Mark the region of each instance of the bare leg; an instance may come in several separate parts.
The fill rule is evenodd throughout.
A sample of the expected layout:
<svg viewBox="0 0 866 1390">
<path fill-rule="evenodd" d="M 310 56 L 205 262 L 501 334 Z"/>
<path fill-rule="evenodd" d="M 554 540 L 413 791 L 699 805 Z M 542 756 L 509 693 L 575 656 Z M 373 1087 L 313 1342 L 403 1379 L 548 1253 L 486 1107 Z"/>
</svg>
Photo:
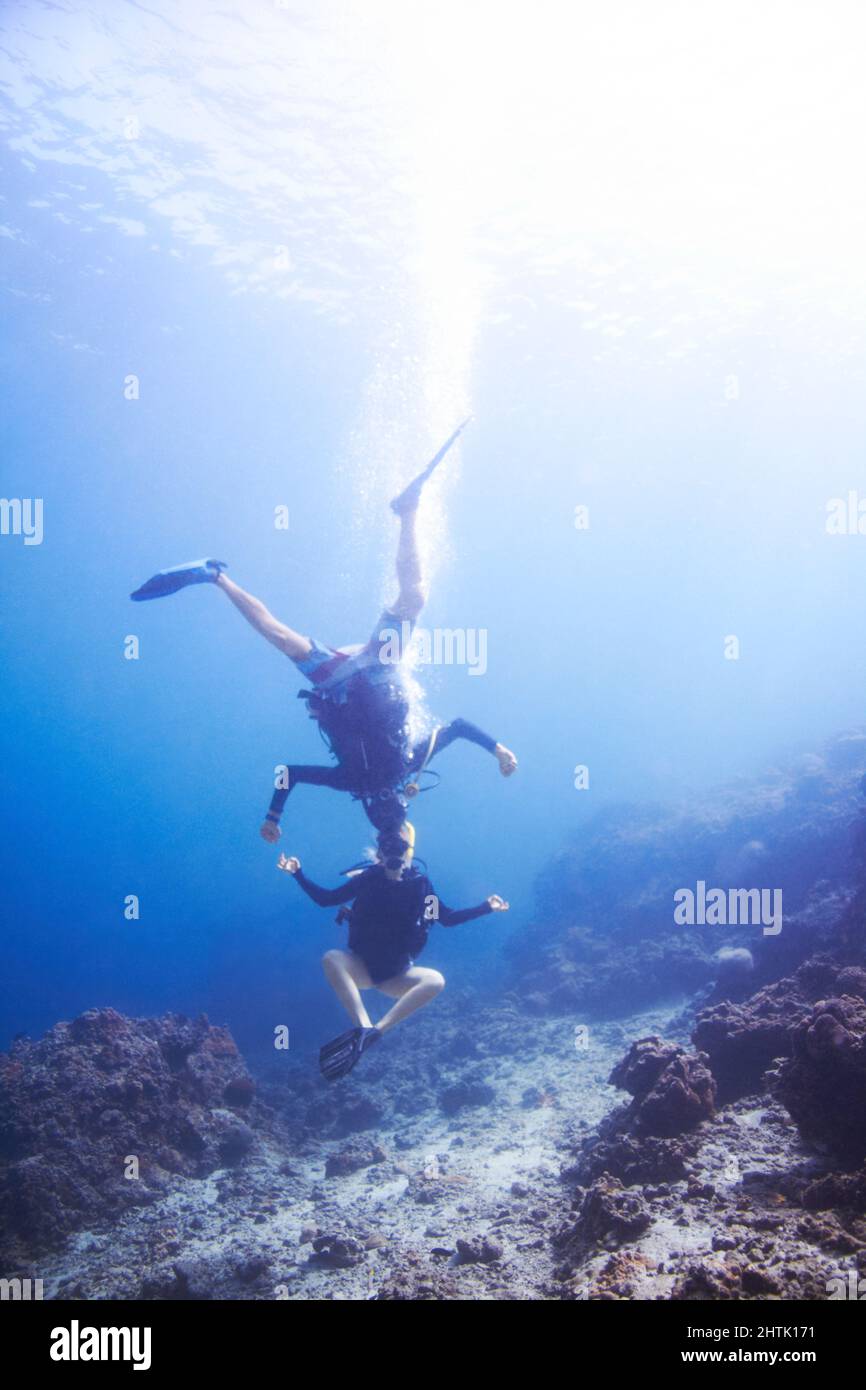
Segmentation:
<svg viewBox="0 0 866 1390">
<path fill-rule="evenodd" d="M 312 650 L 310 639 L 293 630 L 274 617 L 262 602 L 242 589 L 223 573 L 219 573 L 216 584 L 226 595 L 251 626 L 268 641 L 292 660 L 304 660 Z"/>
<path fill-rule="evenodd" d="M 425 603 L 427 595 L 423 581 L 417 535 L 417 508 L 402 512 L 400 519 L 400 533 L 396 561 L 396 568 L 400 594 L 390 610 L 399 618 L 413 620 L 417 618 Z"/>
<path fill-rule="evenodd" d="M 445 981 L 440 972 L 429 968 L 413 966 L 402 975 L 381 983 L 376 988 L 398 1000 L 376 1025 L 380 1033 L 385 1033 L 436 997 L 445 986 Z"/>
<path fill-rule="evenodd" d="M 335 949 L 327 951 L 322 960 L 325 976 L 354 1024 L 361 1027 L 369 1028 L 373 1026 L 361 997 L 360 988 L 373 988 L 373 983 L 362 961 L 351 952 Z"/>
</svg>

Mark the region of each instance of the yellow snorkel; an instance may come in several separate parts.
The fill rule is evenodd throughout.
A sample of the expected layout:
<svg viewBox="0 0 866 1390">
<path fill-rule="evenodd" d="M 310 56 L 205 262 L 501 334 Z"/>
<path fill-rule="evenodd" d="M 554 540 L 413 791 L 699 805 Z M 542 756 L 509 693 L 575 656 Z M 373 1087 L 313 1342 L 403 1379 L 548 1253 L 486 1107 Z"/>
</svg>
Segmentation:
<svg viewBox="0 0 866 1390">
<path fill-rule="evenodd" d="M 382 834 L 379 839 L 379 858 L 389 875 L 399 875 L 410 867 L 414 854 L 416 836 L 414 826 L 405 820 L 400 826 Z"/>
<path fill-rule="evenodd" d="M 407 866 L 411 864 L 414 854 L 416 838 L 416 833 L 414 825 L 405 820 L 400 830 L 406 840 L 407 850 L 405 855 Z"/>
</svg>

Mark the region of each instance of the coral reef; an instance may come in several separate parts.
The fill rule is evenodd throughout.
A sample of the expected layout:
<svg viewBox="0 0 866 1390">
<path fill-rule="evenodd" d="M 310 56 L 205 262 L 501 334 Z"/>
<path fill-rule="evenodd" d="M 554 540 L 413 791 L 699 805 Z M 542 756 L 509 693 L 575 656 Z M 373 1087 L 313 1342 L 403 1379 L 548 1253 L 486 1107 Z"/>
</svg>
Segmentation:
<svg viewBox="0 0 866 1390">
<path fill-rule="evenodd" d="M 793 1057 L 780 1068 L 773 1089 L 795 1121 L 804 1138 L 824 1147 L 844 1163 L 856 1163 L 866 1158 L 866 1005 L 862 997 L 843 996 L 819 1001 L 792 1031 Z"/>
<path fill-rule="evenodd" d="M 566 1254 L 583 1254 L 588 1245 L 603 1243 L 612 1248 L 623 1242 L 635 1240 L 647 1230 L 652 1221 L 650 1208 L 639 1192 L 627 1190 L 619 1180 L 606 1172 L 587 1190 L 578 1189 L 573 1199 L 573 1206 L 577 1212 L 576 1221 L 567 1224 L 553 1236 L 554 1248 Z"/>
<path fill-rule="evenodd" d="M 174 1014 L 160 1019 L 127 1019 L 111 1009 L 99 1009 L 55 1026 L 38 1042 L 20 1039 L 0 1059 L 0 1227 L 7 1236 L 23 1237 L 35 1245 L 56 1244 L 71 1231 L 91 1222 L 101 1223 L 132 1206 L 153 1201 L 168 1188 L 172 1174 L 204 1176 L 217 1167 L 239 1161 L 253 1144 L 253 1132 L 246 1120 L 256 1090 L 229 1033 L 202 1017 L 192 1020 Z"/>
<path fill-rule="evenodd" d="M 494 995 L 452 990 L 382 1042 L 346 1080 L 328 1088 L 316 1072 L 314 1052 L 260 1058 L 254 1083 L 229 1034 L 202 1018 L 127 1019 L 106 1008 L 53 1028 L 39 1041 L 19 1040 L 0 1060 L 0 1210 L 6 1271 L 45 1278 L 48 1299 L 375 1299 L 383 1301 L 558 1299 L 770 1300 L 839 1297 L 866 1272 L 866 831 L 866 736 L 834 740 L 821 754 L 695 808 L 605 813 L 578 847 L 564 851 L 539 880 L 539 922 L 512 943 L 509 988 Z M 699 878 L 722 886 L 760 882 L 782 886 L 786 902 L 783 933 L 763 939 L 759 927 L 676 929 L 672 920 L 673 890 Z"/>
<path fill-rule="evenodd" d="M 635 1041 L 626 1057 L 613 1069 L 610 1083 L 629 1092 L 635 1098 L 625 1113 L 625 1120 L 634 1133 L 666 1138 L 692 1130 L 703 1120 L 713 1117 L 716 1086 L 703 1055 L 691 1056 L 677 1045 L 664 1043 L 658 1036 Z"/>
<path fill-rule="evenodd" d="M 683 1048 L 654 1036 L 637 1040 L 611 1072 L 610 1083 L 632 1094 L 631 1104 L 617 1108 L 600 1125 L 597 1134 L 582 1140 L 577 1161 L 565 1169 L 564 1176 L 587 1184 L 603 1176 L 612 1176 L 626 1185 L 675 1181 L 685 1177 L 687 1160 L 694 1148 L 684 1136 L 714 1114 L 715 1084 L 702 1056 L 689 1055 Z"/>
<path fill-rule="evenodd" d="M 719 1100 L 725 1102 L 753 1093 L 761 1088 L 763 1075 L 773 1062 L 793 1055 L 795 1040 L 816 1001 L 843 993 L 866 999 L 866 971 L 857 966 L 841 965 L 823 953 L 804 963 L 790 976 L 764 988 L 742 1003 L 723 1002 L 709 1006 L 698 1013 L 692 1035 L 695 1046 L 706 1054 L 718 1087 Z"/>
<path fill-rule="evenodd" d="M 537 917 L 509 941 L 513 987 L 533 1014 L 575 1013 L 585 1017 L 626 1015 L 658 1002 L 707 991 L 708 1002 L 741 998 L 793 971 L 830 940 L 845 941 L 847 963 L 866 965 L 866 809 L 865 805 L 866 733 L 858 729 L 829 741 L 820 753 L 799 758 L 754 782 L 742 781 L 673 810 L 651 806 L 610 808 L 596 818 L 573 846 L 564 848 L 537 878 Z M 701 880 L 724 890 L 769 885 L 783 893 L 784 931 L 765 937 L 760 924 L 684 927 L 674 923 L 674 893 Z"/>
</svg>

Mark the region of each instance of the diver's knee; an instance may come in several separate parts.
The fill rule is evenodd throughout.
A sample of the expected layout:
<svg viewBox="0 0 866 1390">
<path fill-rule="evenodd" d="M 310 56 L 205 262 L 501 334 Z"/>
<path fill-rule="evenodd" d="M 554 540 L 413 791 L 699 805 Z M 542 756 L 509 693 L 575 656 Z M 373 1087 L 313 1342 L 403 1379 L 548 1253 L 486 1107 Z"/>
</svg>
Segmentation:
<svg viewBox="0 0 866 1390">
<path fill-rule="evenodd" d="M 338 972 L 344 965 L 344 953 L 340 950 L 335 948 L 325 952 L 321 959 L 322 966 L 325 974 L 329 976 Z"/>
<path fill-rule="evenodd" d="M 431 998 L 441 993 L 445 986 L 445 978 L 439 971 L 433 970 L 427 970 L 427 977 L 423 982 L 424 987 L 430 994 Z"/>
</svg>

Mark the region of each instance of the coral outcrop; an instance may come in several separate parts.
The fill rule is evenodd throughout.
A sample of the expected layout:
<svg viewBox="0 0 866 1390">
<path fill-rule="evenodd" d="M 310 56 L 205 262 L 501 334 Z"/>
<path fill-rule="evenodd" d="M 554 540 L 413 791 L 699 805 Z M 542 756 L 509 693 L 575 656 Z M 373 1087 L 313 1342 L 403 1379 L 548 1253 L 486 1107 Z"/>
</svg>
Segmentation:
<svg viewBox="0 0 866 1390">
<path fill-rule="evenodd" d="M 804 1138 L 825 1148 L 844 1163 L 861 1162 L 866 1156 L 866 1003 L 861 997 L 843 996 L 819 1001 L 792 1031 L 793 1057 L 780 1068 L 774 1090 L 793 1118 Z"/>
<path fill-rule="evenodd" d="M 723 1103 L 760 1091 L 764 1074 L 775 1060 L 792 1057 L 795 1038 L 817 1000 L 844 993 L 866 999 L 866 971 L 856 966 L 841 966 L 823 954 L 803 963 L 792 975 L 758 991 L 749 999 L 740 1003 L 725 1001 L 710 1006 L 698 1013 L 692 1037 L 696 1047 L 706 1054 L 718 1087 L 719 1100 Z"/>
<path fill-rule="evenodd" d="M 634 1098 L 624 1117 L 626 1125 L 636 1134 L 667 1138 L 688 1132 L 713 1115 L 716 1086 L 703 1055 L 690 1055 L 677 1045 L 663 1042 L 658 1036 L 635 1041 L 627 1054 L 611 1073 L 610 1083 L 629 1092 Z"/>
<path fill-rule="evenodd" d="M 110 1009 L 94 1009 L 69 1022 L 58 1023 L 38 1042 L 20 1038 L 0 1060 L 0 1227 L 7 1238 L 20 1237 L 35 1245 L 54 1245 L 83 1224 L 100 1224 L 133 1206 L 151 1201 L 164 1190 L 172 1174 L 203 1176 L 218 1167 L 237 1163 L 253 1145 L 253 1131 L 246 1119 L 256 1091 L 228 1030 L 211 1025 L 205 1016 L 192 1020 L 175 1014 L 153 1019 L 129 1019 Z"/>
<path fill-rule="evenodd" d="M 632 1094 L 632 1102 L 613 1111 L 600 1125 L 597 1134 L 583 1141 L 576 1163 L 567 1169 L 565 1175 L 588 1184 L 603 1176 L 611 1176 L 626 1185 L 675 1181 L 686 1176 L 688 1158 L 693 1151 L 688 1136 L 704 1121 L 714 1116 L 715 1086 L 704 1056 L 687 1053 L 684 1048 L 653 1036 L 636 1041 L 610 1074 L 610 1083 Z"/>
</svg>

